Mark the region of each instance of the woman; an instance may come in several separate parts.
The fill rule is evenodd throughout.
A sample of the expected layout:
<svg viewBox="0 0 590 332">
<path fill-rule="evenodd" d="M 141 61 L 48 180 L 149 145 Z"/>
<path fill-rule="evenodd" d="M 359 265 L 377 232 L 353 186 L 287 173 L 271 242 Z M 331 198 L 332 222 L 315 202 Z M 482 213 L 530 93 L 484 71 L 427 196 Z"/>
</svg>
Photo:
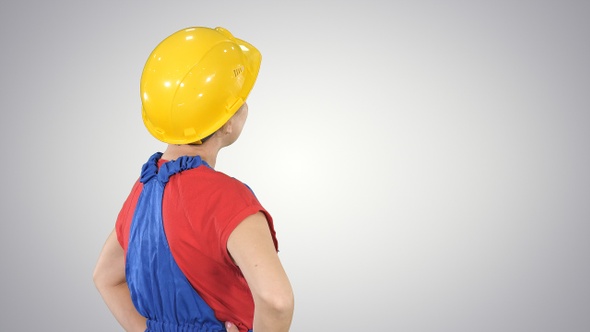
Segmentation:
<svg viewBox="0 0 590 332">
<path fill-rule="evenodd" d="M 248 107 L 245 101 L 258 75 L 261 57 L 257 49 L 249 43 L 234 37 L 224 28 L 186 28 L 169 36 L 155 48 L 145 65 L 141 80 L 141 91 L 144 123 L 151 134 L 168 145 L 164 153 L 154 153 L 144 165 L 140 178 L 135 184 L 118 217 L 115 228 L 105 243 L 94 272 L 94 281 L 105 302 L 121 325 L 128 331 L 251 331 L 289 331 L 294 305 L 291 285 L 277 255 L 278 247 L 271 216 L 258 201 L 251 189 L 241 182 L 214 169 L 219 151 L 235 142 L 240 135 L 248 114 Z"/>
</svg>

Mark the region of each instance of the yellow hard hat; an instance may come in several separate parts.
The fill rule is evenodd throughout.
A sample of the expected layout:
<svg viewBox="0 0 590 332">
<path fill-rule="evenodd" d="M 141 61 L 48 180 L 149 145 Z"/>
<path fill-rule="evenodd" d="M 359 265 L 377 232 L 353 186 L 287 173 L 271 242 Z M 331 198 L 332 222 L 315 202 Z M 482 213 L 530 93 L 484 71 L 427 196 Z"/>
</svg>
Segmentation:
<svg viewBox="0 0 590 332">
<path fill-rule="evenodd" d="M 152 135 L 165 143 L 174 144 L 200 143 L 202 139 L 212 134 L 231 118 L 244 103 L 256 80 L 261 62 L 261 54 L 254 46 L 233 36 L 228 30 L 221 28 L 191 27 L 176 32 L 165 39 L 152 51 L 144 67 L 140 84 L 140 91 L 142 103 L 142 115 L 145 126 Z"/>
</svg>

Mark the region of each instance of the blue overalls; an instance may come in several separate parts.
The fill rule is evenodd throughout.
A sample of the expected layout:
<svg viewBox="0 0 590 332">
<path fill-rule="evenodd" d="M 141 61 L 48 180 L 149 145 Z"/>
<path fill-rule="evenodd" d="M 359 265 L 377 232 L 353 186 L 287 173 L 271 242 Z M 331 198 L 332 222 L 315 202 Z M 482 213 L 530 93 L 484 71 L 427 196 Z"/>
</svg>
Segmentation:
<svg viewBox="0 0 590 332">
<path fill-rule="evenodd" d="M 143 165 L 140 181 L 143 185 L 131 224 L 126 262 L 126 277 L 133 303 L 141 315 L 147 318 L 147 331 L 154 332 L 217 332 L 226 331 L 223 323 L 216 319 L 213 311 L 194 289 L 180 269 L 173 258 L 164 232 L 162 216 L 162 199 L 165 186 L 171 176 L 182 171 L 202 166 L 210 166 L 198 156 L 192 157 L 185 156 L 176 160 L 164 163 L 159 170 L 157 165 L 162 153 L 158 152 L 150 157 L 147 163 Z"/>
</svg>

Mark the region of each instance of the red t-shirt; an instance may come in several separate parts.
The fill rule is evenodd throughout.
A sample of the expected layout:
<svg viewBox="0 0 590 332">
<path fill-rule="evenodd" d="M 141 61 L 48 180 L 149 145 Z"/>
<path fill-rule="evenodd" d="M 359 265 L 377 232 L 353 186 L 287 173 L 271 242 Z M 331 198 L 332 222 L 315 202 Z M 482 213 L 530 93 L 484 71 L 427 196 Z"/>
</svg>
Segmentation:
<svg viewBox="0 0 590 332">
<path fill-rule="evenodd" d="M 193 287 L 214 311 L 218 320 L 223 322 L 228 321 L 236 324 L 242 332 L 253 327 L 254 302 L 248 286 L 240 270 L 233 262 L 227 250 L 227 241 L 231 233 L 241 221 L 253 214 L 262 211 L 266 216 L 277 251 L 278 245 L 271 216 L 262 206 L 249 188 L 240 181 L 205 166 L 202 166 L 173 175 L 165 187 L 162 207 L 164 230 L 174 259 Z M 119 213 L 116 224 L 117 237 L 126 254 L 130 227 L 139 195 L 144 185 L 137 181 Z M 166 161 L 160 160 L 158 166 Z"/>
</svg>

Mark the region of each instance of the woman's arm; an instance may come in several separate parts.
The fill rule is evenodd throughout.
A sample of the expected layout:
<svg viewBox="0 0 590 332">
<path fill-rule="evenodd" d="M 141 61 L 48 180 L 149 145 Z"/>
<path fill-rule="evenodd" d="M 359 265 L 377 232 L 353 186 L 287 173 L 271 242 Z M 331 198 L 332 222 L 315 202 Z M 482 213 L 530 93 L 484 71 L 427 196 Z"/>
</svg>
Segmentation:
<svg viewBox="0 0 590 332">
<path fill-rule="evenodd" d="M 257 332 L 281 332 L 288 331 L 291 324 L 294 308 L 294 298 L 291 285 L 276 252 L 267 221 L 263 213 L 259 212 L 248 217 L 238 225 L 229 237 L 227 247 L 230 254 L 241 270 L 251 290 L 255 304 L 254 323 L 253 330 Z"/>
<path fill-rule="evenodd" d="M 107 239 L 100 255 L 94 271 L 93 279 L 96 286 L 106 304 L 117 320 L 126 331 L 146 331 L 146 319 L 137 312 L 132 302 L 125 276 L 125 257 L 124 252 L 117 240 L 116 232 L 114 229 Z"/>
</svg>

